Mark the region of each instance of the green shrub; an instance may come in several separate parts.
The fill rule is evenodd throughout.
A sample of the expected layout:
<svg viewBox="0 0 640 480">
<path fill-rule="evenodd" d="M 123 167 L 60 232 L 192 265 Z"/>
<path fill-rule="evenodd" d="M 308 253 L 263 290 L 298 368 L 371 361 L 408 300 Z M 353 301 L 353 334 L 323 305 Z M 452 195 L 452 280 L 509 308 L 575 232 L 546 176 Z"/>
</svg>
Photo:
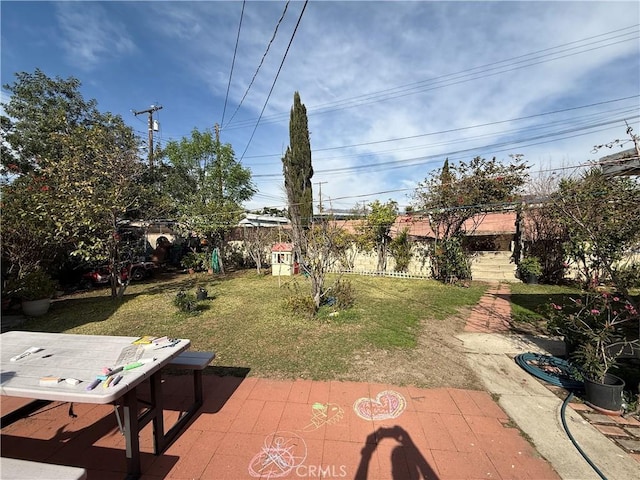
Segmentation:
<svg viewBox="0 0 640 480">
<path fill-rule="evenodd" d="M 285 299 L 285 304 L 287 308 L 295 314 L 307 318 L 313 318 L 316 312 L 315 305 L 313 299 L 310 295 L 299 294 L 295 295 L 292 295 Z"/>
<path fill-rule="evenodd" d="M 173 303 L 181 312 L 191 314 L 198 312 L 198 304 L 195 293 L 192 293 L 183 291 L 179 291 L 173 301 Z"/>
<path fill-rule="evenodd" d="M 302 292 L 298 283 L 295 281 L 286 285 L 288 291 L 288 295 L 284 301 L 286 308 L 295 314 L 307 318 L 313 318 L 316 313 L 316 307 L 312 296 L 308 293 Z"/>
<path fill-rule="evenodd" d="M 57 284 L 47 273 L 40 269 L 31 272 L 19 278 L 8 281 L 6 288 L 6 294 L 9 296 L 14 296 L 28 301 L 45 299 L 53 296 L 57 288 Z"/>
<path fill-rule="evenodd" d="M 518 265 L 516 273 L 517 273 L 517 277 L 526 282 L 530 277 L 539 277 L 542 273 L 542 267 L 538 258 L 530 256 L 532 257 L 524 257 Z"/>
<path fill-rule="evenodd" d="M 470 261 L 462 246 L 461 238 L 455 237 L 440 240 L 437 244 L 429 246 L 429 256 L 431 260 L 432 274 L 434 279 L 447 283 L 455 283 L 460 280 L 466 280 L 471 279 L 471 270 Z"/>
<path fill-rule="evenodd" d="M 640 263 L 633 263 L 633 264 L 626 266 L 617 270 L 617 275 L 619 282 L 627 288 L 640 288 Z"/>
<path fill-rule="evenodd" d="M 408 233 L 409 229 L 405 228 L 392 240 L 389 249 L 395 260 L 395 271 L 402 272 L 407 272 L 412 257 L 411 248 L 412 247 L 409 235 Z"/>
<path fill-rule="evenodd" d="M 334 305 L 337 309 L 344 310 L 349 308 L 354 305 L 356 294 L 351 281 L 344 279 L 338 279 L 330 290 L 329 295 L 334 298 Z"/>
</svg>

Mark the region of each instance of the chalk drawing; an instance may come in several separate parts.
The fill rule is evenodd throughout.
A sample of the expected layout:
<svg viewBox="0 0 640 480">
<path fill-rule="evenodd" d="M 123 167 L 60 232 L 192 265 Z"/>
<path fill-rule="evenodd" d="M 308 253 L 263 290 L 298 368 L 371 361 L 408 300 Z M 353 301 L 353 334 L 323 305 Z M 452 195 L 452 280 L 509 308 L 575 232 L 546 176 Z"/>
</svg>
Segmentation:
<svg viewBox="0 0 640 480">
<path fill-rule="evenodd" d="M 406 407 L 406 400 L 400 393 L 390 390 L 379 392 L 375 399 L 364 397 L 359 399 L 354 402 L 353 408 L 356 414 L 361 418 L 367 420 L 383 420 L 396 418 L 401 415 Z"/>
<path fill-rule="evenodd" d="M 249 474 L 253 477 L 259 477 L 264 479 L 279 478 L 284 477 L 304 462 L 307 456 L 307 447 L 303 438 L 293 432 L 279 431 L 271 434 L 266 437 L 261 451 L 252 458 L 249 465 Z"/>
<path fill-rule="evenodd" d="M 324 425 L 331 425 L 340 421 L 344 415 L 344 410 L 339 405 L 330 403 L 325 404 L 317 402 L 312 405 L 312 415 L 310 423 L 303 428 L 302 431 L 307 432 L 316 430 Z"/>
</svg>

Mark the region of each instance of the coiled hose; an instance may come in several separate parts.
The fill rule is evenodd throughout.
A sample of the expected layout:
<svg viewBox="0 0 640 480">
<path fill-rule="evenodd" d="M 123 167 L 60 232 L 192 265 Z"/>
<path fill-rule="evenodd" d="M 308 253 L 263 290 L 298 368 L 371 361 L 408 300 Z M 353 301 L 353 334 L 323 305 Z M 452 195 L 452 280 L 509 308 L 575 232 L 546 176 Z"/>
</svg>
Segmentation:
<svg viewBox="0 0 640 480">
<path fill-rule="evenodd" d="M 579 370 L 565 360 L 551 356 L 529 352 L 520 354 L 515 357 L 516 363 L 529 373 L 553 385 L 562 387 L 568 390 L 582 390 L 584 386 L 583 382 L 577 379 L 581 376 Z"/>
<path fill-rule="evenodd" d="M 582 449 L 574 438 L 569 429 L 566 420 L 566 407 L 573 397 L 573 390 L 584 390 L 584 383 L 577 378 L 581 377 L 579 370 L 565 360 L 551 356 L 529 352 L 520 354 L 515 357 L 516 363 L 529 373 L 553 385 L 562 387 L 570 391 L 563 403 L 560 412 L 561 421 L 566 434 L 579 453 L 602 480 L 607 480 L 607 478 Z"/>
</svg>

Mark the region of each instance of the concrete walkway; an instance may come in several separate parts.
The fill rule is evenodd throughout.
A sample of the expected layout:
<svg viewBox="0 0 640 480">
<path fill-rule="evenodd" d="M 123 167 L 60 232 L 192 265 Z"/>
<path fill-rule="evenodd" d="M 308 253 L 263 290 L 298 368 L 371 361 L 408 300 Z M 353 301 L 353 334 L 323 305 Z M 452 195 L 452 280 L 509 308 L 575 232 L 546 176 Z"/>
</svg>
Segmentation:
<svg viewBox="0 0 640 480">
<path fill-rule="evenodd" d="M 600 478 L 579 453 L 566 434 L 561 423 L 560 412 L 562 400 L 540 381 L 515 364 L 514 357 L 520 353 L 533 352 L 555 355 L 564 355 L 564 344 L 535 337 L 504 333 L 505 319 L 509 319 L 510 307 L 508 294 L 509 288 L 506 284 L 492 286 L 470 316 L 465 332 L 457 336 L 463 343 L 466 357 L 478 374 L 487 390 L 498 398 L 498 403 L 531 441 L 541 455 L 547 459 L 563 479 L 587 480 Z M 640 463 L 581 417 L 572 407 L 566 408 L 566 421 L 576 441 L 591 460 L 609 480 L 637 480 L 640 476 Z"/>
</svg>

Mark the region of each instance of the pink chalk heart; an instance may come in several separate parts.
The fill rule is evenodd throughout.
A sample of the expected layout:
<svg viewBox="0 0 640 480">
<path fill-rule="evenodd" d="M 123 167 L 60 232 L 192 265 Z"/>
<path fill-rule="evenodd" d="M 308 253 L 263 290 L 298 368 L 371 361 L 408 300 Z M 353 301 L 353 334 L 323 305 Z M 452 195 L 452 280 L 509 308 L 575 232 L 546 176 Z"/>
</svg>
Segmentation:
<svg viewBox="0 0 640 480">
<path fill-rule="evenodd" d="M 375 399 L 363 397 L 355 401 L 353 407 L 356 414 L 360 417 L 366 420 L 383 420 L 396 418 L 402 414 L 406 406 L 406 401 L 400 393 L 390 390 L 379 392 Z"/>
</svg>

